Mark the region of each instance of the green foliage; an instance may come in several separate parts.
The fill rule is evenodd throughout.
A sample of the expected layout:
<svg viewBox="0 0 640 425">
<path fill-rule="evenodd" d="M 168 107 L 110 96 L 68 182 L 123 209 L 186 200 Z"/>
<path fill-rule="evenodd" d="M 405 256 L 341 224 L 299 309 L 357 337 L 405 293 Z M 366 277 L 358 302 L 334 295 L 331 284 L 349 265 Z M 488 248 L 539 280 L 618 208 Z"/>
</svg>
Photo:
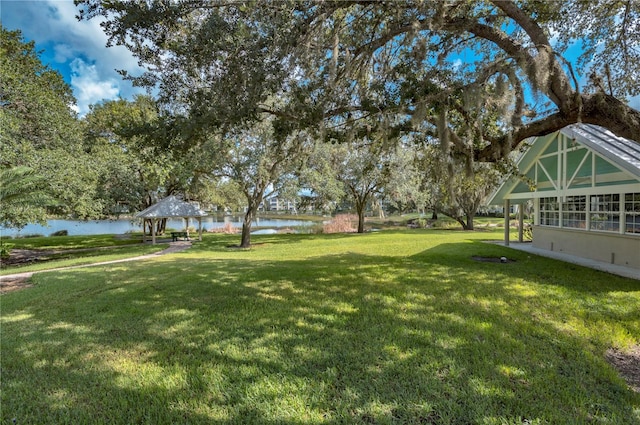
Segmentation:
<svg viewBox="0 0 640 425">
<path fill-rule="evenodd" d="M 69 133 L 69 123 L 73 122 L 75 115 L 70 107 L 75 102 L 71 90 L 59 73 L 42 64 L 35 49 L 35 43 L 23 41 L 21 31 L 9 31 L 0 25 L 0 126 L 3 130 L 0 134 L 0 142 L 3 166 L 20 164 L 21 155 L 28 153 L 30 149 L 36 149 L 44 147 L 58 147 L 63 146 Z"/>
<path fill-rule="evenodd" d="M 55 202 L 44 189 L 45 185 L 45 179 L 41 176 L 36 174 L 31 168 L 21 166 L 0 170 L 0 224 L 5 227 L 14 228 L 21 228 L 31 222 L 43 221 L 46 207 L 55 204 Z"/>
<path fill-rule="evenodd" d="M 209 165 L 210 175 L 235 186 L 243 196 L 246 208 L 243 224 L 241 247 L 250 247 L 251 234 L 251 224 L 263 200 L 273 194 L 277 194 L 286 189 L 290 192 L 296 187 L 297 175 L 310 151 L 312 140 L 305 133 L 297 133 L 280 140 L 274 136 L 273 121 L 270 117 L 264 117 L 264 120 L 249 127 L 239 127 L 221 135 L 210 138 L 202 149 L 215 152 L 216 160 Z"/>
<path fill-rule="evenodd" d="M 85 151 L 91 155 L 95 169 L 99 171 L 99 177 L 96 183 L 96 196 L 99 200 L 104 215 L 118 214 L 123 207 L 125 212 L 139 211 L 151 206 L 158 194 L 185 193 L 187 186 L 186 181 L 192 174 L 182 175 L 188 164 L 181 165 L 185 160 L 178 157 L 178 153 L 161 148 L 165 140 L 155 140 L 158 124 L 158 115 L 155 103 L 150 97 L 138 96 L 132 101 L 122 100 L 108 101 L 91 107 L 91 111 L 82 119 Z"/>
<path fill-rule="evenodd" d="M 16 245 L 9 243 L 7 243 L 1 240 L 0 241 L 0 258 L 5 259 L 9 257 L 11 252 L 11 250 Z"/>
<path fill-rule="evenodd" d="M 640 71 L 636 26 L 640 12 L 640 2 L 633 0 L 615 2 L 571 0 L 558 4 L 554 2 L 498 0 L 459 1 L 355 2 L 290 1 L 241 3 L 225 0 L 212 7 L 208 1 L 170 2 L 102 2 L 94 0 L 75 0 L 82 7 L 81 18 L 106 17 L 104 27 L 111 42 L 126 45 L 150 70 L 137 82 L 160 89 L 160 99 L 174 110 L 186 110 L 186 129 L 196 137 L 215 129 L 254 120 L 265 110 L 278 116 L 277 134 L 287 134 L 298 129 L 313 129 L 326 140 L 349 141 L 352 128 L 357 138 L 384 129 L 391 140 L 416 131 L 426 137 L 438 136 L 445 150 L 486 160 L 499 160 L 528 137 L 548 133 L 575 122 L 595 122 L 633 140 L 640 132 L 640 113 L 628 107 L 623 96 L 638 94 Z M 573 43 L 587 47 L 575 70 L 566 54 Z M 595 73 L 593 87 L 582 87 L 582 75 Z M 284 99 L 280 106 L 267 104 L 271 95 Z M 485 118 L 498 121 L 487 127 Z"/>
<path fill-rule="evenodd" d="M 639 74 L 640 52 L 635 46 L 640 45 L 640 33 L 637 29 L 637 24 L 640 20 L 640 2 L 633 0 L 628 0 L 615 3 L 604 1 L 581 1 L 563 2 L 559 8 L 546 5 L 545 14 L 540 16 L 555 30 L 560 29 L 558 33 L 560 44 L 557 48 L 562 52 L 580 39 L 583 50 L 578 63 L 582 69 L 590 68 L 591 74 L 597 76 L 595 80 L 600 80 L 602 85 L 608 93 L 623 98 L 640 94 Z M 565 16 L 580 16 L 567 26 Z M 591 84 L 596 82 L 593 78 Z"/>
<path fill-rule="evenodd" d="M 59 73 L 42 64 L 32 42 L 24 41 L 19 31 L 9 31 L 0 26 L 0 129 L 0 160 L 2 169 L 26 166 L 43 179 L 37 194 L 46 194 L 58 201 L 54 208 L 48 207 L 49 212 L 74 215 L 80 218 L 96 217 L 102 208 L 94 202 L 97 173 L 90 155 L 83 149 L 80 130 L 76 116 L 71 107 L 74 102 L 70 89 Z M 44 221 L 47 212 L 41 204 L 26 211 L 12 212 L 14 219 L 13 226 L 21 227 L 27 222 Z"/>
<path fill-rule="evenodd" d="M 375 204 L 379 205 L 384 198 L 395 199 L 401 197 L 399 189 L 411 175 L 410 171 L 411 151 L 385 143 L 384 132 L 338 144 L 321 143 L 317 144 L 314 151 L 306 165 L 307 169 L 303 172 L 303 179 L 306 185 L 312 189 L 318 203 L 331 211 L 341 201 L 355 210 L 358 216 L 358 233 L 364 232 L 364 215 L 368 208 Z"/>
<path fill-rule="evenodd" d="M 413 230 L 359 235 L 273 235 L 255 238 L 259 245 L 250 250 L 228 249 L 235 236 L 212 235 L 183 253 L 141 262 L 34 275 L 35 287 L 2 296 L 2 360 L 3 364 L 2 421 L 24 423 L 164 424 L 301 423 L 565 424 L 599 422 L 632 425 L 639 422 L 640 396 L 629 389 L 603 357 L 608 346 L 625 350 L 639 342 L 640 328 L 637 313 L 640 291 L 638 282 L 480 242 L 484 238 L 500 238 L 500 233 Z M 472 256 L 506 256 L 516 261 L 505 264 L 473 261 Z"/>
<path fill-rule="evenodd" d="M 420 190 L 426 193 L 427 207 L 437 213 L 442 212 L 457 221 L 464 229 L 473 230 L 473 222 L 475 215 L 499 182 L 500 174 L 493 164 L 469 162 L 467 158 L 457 160 L 452 158 L 445 160 L 435 152 L 438 148 L 432 145 L 426 145 L 416 160 L 418 168 L 424 171 L 420 185 Z"/>
</svg>

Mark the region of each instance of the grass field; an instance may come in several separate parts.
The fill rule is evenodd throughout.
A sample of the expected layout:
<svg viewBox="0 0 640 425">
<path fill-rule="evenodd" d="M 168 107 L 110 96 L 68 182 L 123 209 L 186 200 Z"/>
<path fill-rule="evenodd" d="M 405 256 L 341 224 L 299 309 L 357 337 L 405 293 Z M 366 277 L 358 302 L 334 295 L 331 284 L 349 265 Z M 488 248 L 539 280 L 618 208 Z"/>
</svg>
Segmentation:
<svg viewBox="0 0 640 425">
<path fill-rule="evenodd" d="M 610 346 L 624 351 L 640 343 L 640 282 L 611 275 L 485 243 L 481 239 L 500 239 L 502 232 L 426 231 L 380 231 L 363 235 L 270 235 L 251 237 L 255 245 L 251 250 L 230 249 L 239 236 L 210 235 L 187 251 L 138 262 L 34 275 L 35 287 L 1 296 L 1 321 L 2 423 L 33 424 L 500 424 L 640 424 L 640 394 L 633 392 L 603 357 Z M 506 256 L 515 261 L 506 264 L 474 261 L 472 256 Z"/>
<path fill-rule="evenodd" d="M 9 245 L 12 249 L 21 250 L 30 250 L 34 256 L 33 261 L 27 261 L 23 263 L 7 265 L 7 261 L 1 261 L 0 276 L 17 273 L 46 270 L 57 268 L 82 265 L 134 257 L 157 252 L 168 247 L 167 243 L 153 245 L 141 243 L 142 236 L 116 237 L 112 235 L 93 235 L 89 236 L 55 236 L 11 239 L 1 238 L 1 243 Z"/>
</svg>

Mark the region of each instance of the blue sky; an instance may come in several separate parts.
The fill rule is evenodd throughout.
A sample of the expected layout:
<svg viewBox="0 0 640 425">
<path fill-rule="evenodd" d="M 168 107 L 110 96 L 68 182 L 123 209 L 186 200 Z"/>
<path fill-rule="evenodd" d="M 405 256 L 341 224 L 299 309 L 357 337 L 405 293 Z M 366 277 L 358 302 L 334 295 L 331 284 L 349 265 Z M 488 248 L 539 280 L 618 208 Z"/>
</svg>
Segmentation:
<svg viewBox="0 0 640 425">
<path fill-rule="evenodd" d="M 144 92 L 140 89 L 132 87 L 131 83 L 123 80 L 116 70 L 125 69 L 134 73 L 140 72 L 137 62 L 128 50 L 120 46 L 105 48 L 107 39 L 100 26 L 98 19 L 80 23 L 76 18 L 77 10 L 72 0 L 0 0 L 0 18 L 5 29 L 22 31 L 24 39 L 35 41 L 37 50 L 43 51 L 40 57 L 43 63 L 60 72 L 72 89 L 77 100 L 76 110 L 83 116 L 89 109 L 89 105 L 105 100 L 115 99 L 119 97 L 130 99 L 134 94 Z"/>
<path fill-rule="evenodd" d="M 72 0 L 0 0 L 0 19 L 4 27 L 11 30 L 20 29 L 25 39 L 35 41 L 37 49 L 42 51 L 41 60 L 52 68 L 58 70 L 71 87 L 77 100 L 76 110 L 83 116 L 89 109 L 89 105 L 121 97 L 129 100 L 135 93 L 143 93 L 142 89 L 132 87 L 131 83 L 123 80 L 116 70 L 124 69 L 134 74 L 141 72 L 135 59 L 128 50 L 120 46 L 105 48 L 107 39 L 100 26 L 100 21 L 96 19 L 80 22 L 76 18 L 77 10 Z M 630 105 L 640 110 L 640 96 L 631 100 Z"/>
</svg>

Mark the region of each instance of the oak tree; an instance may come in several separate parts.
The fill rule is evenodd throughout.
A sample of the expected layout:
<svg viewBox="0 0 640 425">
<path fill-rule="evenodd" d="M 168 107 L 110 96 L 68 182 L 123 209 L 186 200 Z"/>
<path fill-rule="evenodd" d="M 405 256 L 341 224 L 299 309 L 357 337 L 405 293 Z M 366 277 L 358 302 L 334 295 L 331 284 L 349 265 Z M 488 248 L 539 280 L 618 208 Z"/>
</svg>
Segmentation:
<svg viewBox="0 0 640 425">
<path fill-rule="evenodd" d="M 34 43 L 24 40 L 21 31 L 9 31 L 0 25 L 0 166 L 3 170 L 27 167 L 33 174 L 41 177 L 38 189 L 58 201 L 53 206 L 50 202 L 47 209 L 34 205 L 33 209 L 13 216 L 10 223 L 19 228 L 30 222 L 45 221 L 47 212 L 62 215 L 72 215 L 79 218 L 99 217 L 101 210 L 99 203 L 95 202 L 95 184 L 98 177 L 91 158 L 83 148 L 80 126 L 72 106 L 75 102 L 70 88 L 59 73 L 42 63 Z"/>
<path fill-rule="evenodd" d="M 81 18 L 105 15 L 104 28 L 111 42 L 126 45 L 150 71 L 136 82 L 157 87 L 162 98 L 188 112 L 195 127 L 205 128 L 254 118 L 266 109 L 293 127 L 320 128 L 328 124 L 350 126 L 353 120 L 367 119 L 372 115 L 395 116 L 392 125 L 398 132 L 420 131 L 437 135 L 452 151 L 491 161 L 503 158 L 527 137 L 547 134 L 575 122 L 603 125 L 620 136 L 640 140 L 640 113 L 627 105 L 626 97 L 640 94 L 639 74 L 640 8 L 639 0 L 542 2 L 535 0 L 417 0 L 401 2 L 373 1 L 302 1 L 252 2 L 191 0 L 187 2 L 75 0 L 82 7 Z M 481 124 L 485 115 L 499 113 L 501 132 L 488 135 Z M 263 103 L 269 95 L 287 93 L 287 102 L 274 110 Z M 578 43 L 583 51 L 575 62 L 569 49 Z M 459 122 L 452 126 L 451 116 L 462 119 L 466 127 L 461 135 Z"/>
</svg>

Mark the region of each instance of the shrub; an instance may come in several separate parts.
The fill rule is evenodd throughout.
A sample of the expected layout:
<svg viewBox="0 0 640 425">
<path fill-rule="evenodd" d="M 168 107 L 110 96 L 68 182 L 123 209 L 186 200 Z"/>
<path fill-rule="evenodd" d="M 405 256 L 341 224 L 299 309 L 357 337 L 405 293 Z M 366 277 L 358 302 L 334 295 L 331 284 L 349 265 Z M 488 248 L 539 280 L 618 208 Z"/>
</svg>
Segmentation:
<svg viewBox="0 0 640 425">
<path fill-rule="evenodd" d="M 356 232 L 357 228 L 355 227 L 354 222 L 357 223 L 358 219 L 357 215 L 351 214 L 338 214 L 328 222 L 323 224 L 323 233 L 345 233 Z"/>
<path fill-rule="evenodd" d="M 68 231 L 66 230 L 60 230 L 51 234 L 50 236 L 68 236 Z"/>
<path fill-rule="evenodd" d="M 215 227 L 208 230 L 209 233 L 218 233 L 231 234 L 235 234 L 239 232 L 239 229 L 233 226 L 234 225 L 230 222 L 225 222 L 223 226 L 221 227 Z"/>
<path fill-rule="evenodd" d="M 5 259 L 9 258 L 11 250 L 14 246 L 14 244 L 4 243 L 5 242 L 1 243 L 0 244 L 0 258 Z"/>
</svg>

